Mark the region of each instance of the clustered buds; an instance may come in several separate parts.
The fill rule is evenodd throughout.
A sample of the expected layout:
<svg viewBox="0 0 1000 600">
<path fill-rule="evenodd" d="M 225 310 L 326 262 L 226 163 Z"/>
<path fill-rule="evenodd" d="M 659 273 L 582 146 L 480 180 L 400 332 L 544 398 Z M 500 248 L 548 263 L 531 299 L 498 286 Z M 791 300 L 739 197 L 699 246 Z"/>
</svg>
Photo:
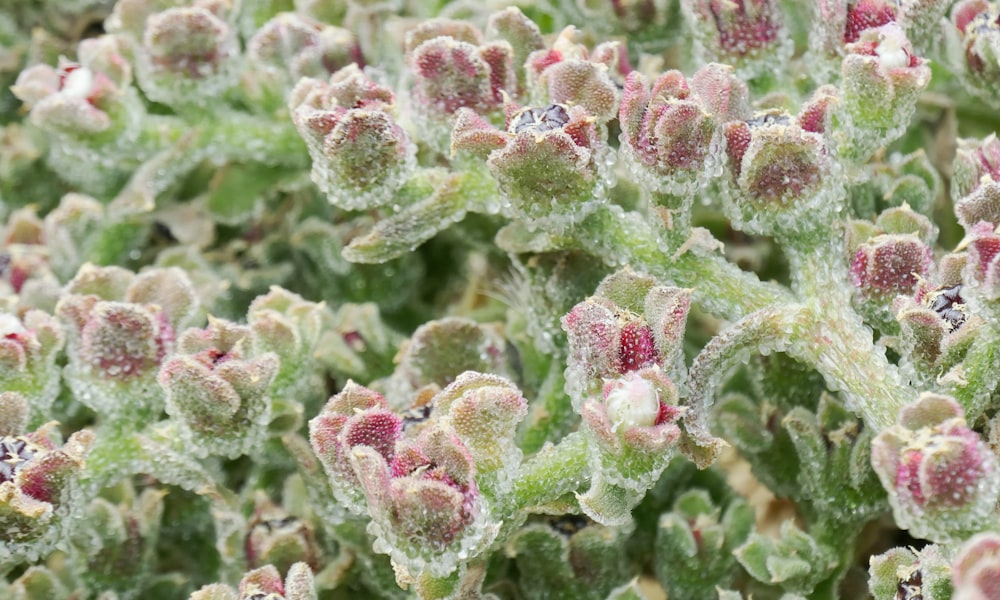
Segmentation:
<svg viewBox="0 0 1000 600">
<path fill-rule="evenodd" d="M 951 14 L 951 25 L 955 28 L 949 32 L 956 38 L 952 60 L 963 67 L 966 80 L 971 90 L 996 109 L 998 105 L 997 94 L 1000 84 L 1000 3 L 985 0 L 962 0 L 954 5 Z"/>
<path fill-rule="evenodd" d="M 177 334 L 194 315 L 199 304 L 187 275 L 179 269 L 152 269 L 137 275 L 118 267 L 98 267 L 86 264 L 66 287 L 66 291 L 55 312 L 67 328 L 68 336 L 69 362 L 65 373 L 68 383 L 82 402 L 109 419 L 138 419 L 142 423 L 159 414 L 163 407 L 162 392 L 154 382 L 162 362 L 173 349 Z"/>
<path fill-rule="evenodd" d="M 246 55 L 248 66 L 252 67 L 252 78 L 243 82 L 255 97 L 260 96 L 262 102 L 276 106 L 283 104 L 285 94 L 302 77 L 325 79 L 335 72 L 353 63 L 363 65 L 360 48 L 354 35 L 346 29 L 317 22 L 295 13 L 280 13 L 262 26 L 247 43 Z"/>
<path fill-rule="evenodd" d="M 1000 475 L 996 457 L 982 438 L 967 426 L 960 406 L 949 397 L 926 393 L 900 413 L 898 424 L 880 433 L 872 443 L 872 463 L 889 495 L 896 522 L 917 536 L 946 540 L 977 529 L 992 514 L 1000 492 Z"/>
<path fill-rule="evenodd" d="M 524 63 L 529 101 L 534 104 L 546 104 L 579 105 L 602 124 L 613 118 L 617 112 L 620 95 L 619 89 L 624 79 L 631 71 L 625 46 L 619 42 L 604 42 L 589 52 L 586 47 L 574 41 L 578 31 L 570 25 L 561 32 L 550 48 L 537 50 L 529 55 Z"/>
<path fill-rule="evenodd" d="M 645 77 L 636 71 L 626 79 L 619 116 L 625 157 L 635 165 L 634 169 L 648 189 L 678 194 L 691 194 L 720 174 L 724 162 L 722 123 L 747 116 L 750 112 L 747 87 L 732 75 L 730 67 L 714 63 L 704 67 L 688 80 L 678 71 L 670 71 L 660 76 L 650 87 Z"/>
<path fill-rule="evenodd" d="M 569 354 L 566 373 L 567 389 L 578 411 L 585 400 L 601 393 L 605 380 L 618 378 L 631 372 L 655 365 L 673 377 L 679 376 L 680 345 L 690 305 L 690 290 L 658 286 L 651 278 L 626 269 L 604 279 L 595 295 L 576 305 L 561 321 L 568 337 Z"/>
<path fill-rule="evenodd" d="M 465 151 L 487 157 L 487 165 L 507 203 L 506 211 L 533 227 L 543 226 L 555 232 L 563 231 L 581 220 L 598 206 L 609 174 L 607 160 L 609 150 L 601 137 L 594 119 L 582 106 L 568 106 L 557 104 L 533 107 L 521 107 L 509 101 L 506 107 L 507 119 L 506 131 L 498 130 L 482 117 L 468 109 L 459 109 L 452 137 L 452 152 Z"/>
<path fill-rule="evenodd" d="M 271 417 L 270 387 L 278 372 L 279 360 L 273 352 L 255 354 L 252 345 L 252 332 L 250 328 L 219 319 L 211 319 L 206 329 L 189 329 L 177 340 L 177 352 L 164 362 L 157 378 L 165 393 L 165 412 L 183 425 L 183 434 L 189 441 L 191 451 L 197 455 L 218 454 L 232 458 L 258 450 L 264 440 Z"/>
<path fill-rule="evenodd" d="M 287 576 L 283 580 L 277 568 L 272 565 L 267 565 L 248 572 L 241 579 L 236 590 L 225 584 L 212 584 L 203 587 L 190 596 L 191 600 L 313 600 L 317 599 L 316 583 L 312 572 L 306 563 L 300 561 L 289 568 Z"/>
<path fill-rule="evenodd" d="M 414 78 L 412 93 L 414 109 L 433 144 L 439 139 L 444 142 L 443 132 L 450 131 L 453 115 L 461 108 L 467 108 L 482 114 L 498 113 L 503 104 L 503 92 L 511 93 L 517 89 L 517 81 L 513 61 L 514 51 L 509 42 L 503 40 L 485 42 L 479 30 L 463 22 L 436 19 L 425 22 L 409 32 L 406 37 L 406 56 Z M 435 146 L 443 150 L 446 142 Z"/>
<path fill-rule="evenodd" d="M 971 139 L 960 139 L 953 165 L 953 173 L 951 190 L 955 213 L 967 232 L 980 221 L 985 221 L 995 226 L 1000 226 L 1000 141 L 994 133 L 981 140 Z"/>
<path fill-rule="evenodd" d="M 395 120 L 393 108 L 394 96 L 391 90 L 375 82 L 355 65 L 349 65 L 331 76 L 329 82 L 308 78 L 302 79 L 289 94 L 289 108 L 298 131 L 305 141 L 312 158 L 312 179 L 336 206 L 352 210 L 383 205 L 392 200 L 393 194 L 408 178 L 415 165 L 415 147 Z"/>
<path fill-rule="evenodd" d="M 724 129 L 731 176 L 729 199 L 729 211 L 735 227 L 751 232 L 790 232 L 807 230 L 831 219 L 831 211 L 837 211 L 838 185 L 832 176 L 835 168 L 824 134 L 830 89 L 820 87 L 811 103 L 805 105 L 798 117 L 776 110 L 762 112 L 726 123 Z"/>
<path fill-rule="evenodd" d="M 772 0 L 684 0 L 681 5 L 685 17 L 695 33 L 696 55 L 700 63 L 723 62 L 736 65 L 741 77 L 753 78 L 779 66 L 790 58 L 792 51 L 789 37 L 784 33 L 783 16 L 779 3 Z"/>
<path fill-rule="evenodd" d="M 238 74 L 239 45 L 235 33 L 222 14 L 217 14 L 205 6 L 170 8 L 147 16 L 141 40 L 141 49 L 137 55 L 137 78 L 145 94 L 156 101 L 179 106 L 202 106 L 212 101 L 216 96 L 235 84 Z"/>
<path fill-rule="evenodd" d="M 84 465 L 84 459 L 94 441 L 93 433 L 86 430 L 74 433 L 63 446 L 58 441 L 57 423 L 51 422 L 34 431 L 18 436 L 5 431 L 0 440 L 0 516 L 0 531 L 5 532 L 0 544 L 0 560 L 34 560 L 50 551 L 65 535 L 80 507 L 75 504 L 79 477 Z"/>
<path fill-rule="evenodd" d="M 57 133 L 80 137 L 106 133 L 110 137 L 124 134 L 133 119 L 141 115 L 135 113 L 137 105 L 124 88 L 129 83 L 130 71 L 120 73 L 117 81 L 114 74 L 107 74 L 88 65 L 61 59 L 57 67 L 41 64 L 28 68 L 20 74 L 12 90 L 31 110 L 31 120 L 39 126 Z"/>
<path fill-rule="evenodd" d="M 371 516 L 370 530 L 379 538 L 375 549 L 390 554 L 398 572 L 410 579 L 426 572 L 438 577 L 450 574 L 458 565 L 458 553 L 471 556 L 483 551 L 497 534 L 499 525 L 491 511 L 510 490 L 520 464 L 520 452 L 512 441 L 517 423 L 527 414 L 527 404 L 517 389 L 504 378 L 466 371 L 435 396 L 421 398 L 402 415 L 395 413 L 381 394 L 350 381 L 310 423 L 310 441 L 330 480 L 333 493 L 349 510 Z"/>
</svg>

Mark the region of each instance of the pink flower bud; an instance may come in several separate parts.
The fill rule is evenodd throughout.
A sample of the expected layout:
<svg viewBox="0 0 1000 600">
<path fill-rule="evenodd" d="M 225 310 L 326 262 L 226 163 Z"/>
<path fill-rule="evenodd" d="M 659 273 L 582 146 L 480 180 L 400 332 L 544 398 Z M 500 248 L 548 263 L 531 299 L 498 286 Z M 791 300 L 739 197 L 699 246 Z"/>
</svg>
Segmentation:
<svg viewBox="0 0 1000 600">
<path fill-rule="evenodd" d="M 971 228 L 971 240 L 969 247 L 968 262 L 966 268 L 967 279 L 969 283 L 968 294 L 989 302 L 994 302 L 1000 298 L 1000 234 L 990 222 L 982 221 Z"/>
<path fill-rule="evenodd" d="M 829 213 L 835 203 L 826 190 L 836 188 L 837 182 L 830 177 L 833 166 L 824 136 L 804 129 L 795 118 L 781 111 L 760 112 L 748 120 L 731 121 L 724 126 L 732 182 L 728 199 L 730 214 L 739 228 L 752 232 L 771 231 L 775 227 L 785 230 L 803 230 L 833 218 Z"/>
<path fill-rule="evenodd" d="M 403 430 L 403 420 L 390 411 L 384 396 L 348 380 L 341 392 L 331 397 L 321 413 L 309 422 L 310 442 L 315 453 L 323 465 L 330 480 L 334 496 L 349 509 L 355 512 L 364 512 L 365 506 L 358 479 L 349 461 L 351 451 L 355 446 L 362 445 L 372 448 L 388 461 L 392 458 L 396 443 Z"/>
<path fill-rule="evenodd" d="M 508 90 L 513 94 L 523 88 L 525 81 L 525 75 L 522 67 L 531 53 L 544 48 L 544 41 L 538 25 L 527 17 L 516 7 L 510 7 L 491 15 L 488 22 L 487 33 L 491 38 L 503 39 L 511 45 L 513 52 L 513 63 L 518 78 L 519 90 Z"/>
<path fill-rule="evenodd" d="M 235 83 L 238 76 L 237 62 L 239 47 L 234 31 L 224 19 L 203 7 L 176 7 L 153 14 L 146 19 L 141 48 L 136 59 L 138 80 L 145 94 L 156 101 L 171 105 L 204 105 Z"/>
<path fill-rule="evenodd" d="M 35 65 L 22 72 L 12 88 L 13 93 L 31 109 L 31 120 L 38 126 L 51 131 L 73 135 L 91 135 L 109 130 L 112 126 L 114 117 L 120 112 L 122 91 L 107 76 L 79 63 L 73 63 L 63 59 L 55 70 L 47 65 Z"/>
<path fill-rule="evenodd" d="M 773 58 L 779 65 L 789 59 L 792 49 L 784 29 L 782 12 L 778 2 L 771 0 L 683 0 L 681 7 L 686 20 L 695 32 L 695 56 L 701 63 L 718 62 L 735 64 L 743 76 L 753 77 L 767 68 L 782 68 L 769 62 Z"/>
<path fill-rule="evenodd" d="M 359 45 L 354 35 L 348 30 L 314 21 L 295 13 L 280 13 L 260 27 L 247 44 L 247 60 L 261 69 L 286 71 L 287 77 L 282 84 L 291 84 L 303 77 L 327 78 L 333 73 L 353 63 L 364 67 Z"/>
<path fill-rule="evenodd" d="M 650 88 L 640 73 L 631 73 L 626 81 L 619 116 L 623 132 L 623 141 L 629 158 L 638 165 L 644 175 L 644 182 L 649 188 L 676 193 L 687 193 L 705 185 L 721 167 L 723 158 L 721 131 L 722 120 L 730 117 L 731 106 L 737 113 L 746 110 L 747 87 L 731 76 L 731 70 L 721 65 L 713 64 L 702 68 L 689 83 L 679 71 L 670 71 L 660 76 Z"/>
<path fill-rule="evenodd" d="M 897 424 L 879 434 L 872 444 L 872 464 L 887 491 L 897 523 L 915 535 L 935 539 L 947 539 L 976 529 L 992 513 L 1000 491 L 1000 473 L 997 469 L 997 459 L 984 441 L 966 425 L 961 408 L 952 398 L 927 393 L 902 410 Z"/>
<path fill-rule="evenodd" d="M 391 91 L 373 81 L 360 71 L 355 64 L 336 72 L 327 83 L 314 79 L 302 79 L 289 95 L 289 106 L 297 129 L 305 141 L 312 160 L 312 179 L 333 204 L 346 209 L 354 210 L 381 205 L 391 201 L 395 192 L 407 179 L 415 166 L 415 147 L 394 118 L 392 106 L 394 97 Z"/>
<path fill-rule="evenodd" d="M 205 454 L 213 453 L 233 457 L 248 453 L 264 441 L 271 415 L 270 386 L 278 371 L 278 358 L 272 353 L 251 355 L 249 328 L 217 319 L 210 319 L 209 327 L 202 329 L 189 329 L 178 339 L 178 352 L 164 362 L 157 379 L 165 394 L 166 413 L 183 424 L 182 435 L 187 436 L 196 451 Z"/>
<path fill-rule="evenodd" d="M 467 449 L 456 435 L 432 424 L 421 431 L 418 437 L 400 442 L 391 463 L 370 447 L 358 446 L 352 452 L 350 460 L 359 478 L 368 503 L 368 510 L 373 520 L 371 529 L 383 542 L 394 562 L 414 574 L 427 572 L 435 576 L 444 576 L 454 571 L 462 554 L 475 555 L 482 551 L 497 533 L 496 524 L 489 521 L 488 513 L 475 481 L 475 464 Z"/>
<path fill-rule="evenodd" d="M 955 213 L 963 227 L 970 233 L 972 227 L 981 221 L 986 221 L 995 226 L 1000 225 L 1000 141 L 994 133 L 981 140 L 971 139 L 960 139 L 953 165 L 953 173 L 951 189 Z"/>
<path fill-rule="evenodd" d="M 413 74 L 414 85 L 412 91 L 415 111 L 428 122 L 421 123 L 433 141 L 446 129 L 450 130 L 453 114 L 464 106 L 482 114 L 497 113 L 503 104 L 503 91 L 514 92 L 518 86 L 513 64 L 514 49 L 506 41 L 482 42 L 479 31 L 465 24 L 443 20 L 436 20 L 424 24 L 407 35 L 407 62 Z"/>
<path fill-rule="evenodd" d="M 1000 105 L 996 98 L 997 85 L 1000 80 L 1000 4 L 983 0 L 963 0 L 953 6 L 951 19 L 958 37 L 958 44 L 963 55 L 956 62 L 964 61 L 966 79 L 969 89 L 995 107 Z"/>
<path fill-rule="evenodd" d="M 52 422 L 37 430 L 20 436 L 6 435 L 0 438 L 0 501 L 0 527 L 5 532 L 3 542 L 4 552 L 19 559 L 35 560 L 40 556 L 45 556 L 57 542 L 63 541 L 68 533 L 69 518 L 81 514 L 83 506 L 71 503 L 77 494 L 79 476 L 84 466 L 84 458 L 94 441 L 93 434 L 87 430 L 74 433 L 64 445 L 59 445 L 56 423 Z"/>
<path fill-rule="evenodd" d="M 576 407 L 586 398 L 596 395 L 601 388 L 605 379 L 616 379 L 622 375 L 653 366 L 672 370 L 680 358 L 679 351 L 690 303 L 690 291 L 650 284 L 629 300 L 627 290 L 642 278 L 629 270 L 608 277 L 598 290 L 598 294 L 576 305 L 562 320 L 563 329 L 567 332 L 569 349 L 567 376 L 567 386 Z"/>
<path fill-rule="evenodd" d="M 885 0 L 859 0 L 853 3 L 847 2 L 846 21 L 843 37 L 843 43 L 852 43 L 857 42 L 865 30 L 879 27 L 896 21 L 896 8 L 890 3 Z"/>
<path fill-rule="evenodd" d="M 866 160 L 870 153 L 896 138 L 909 123 L 915 108 L 916 99 L 930 82 L 930 69 L 925 60 L 917 56 L 901 27 L 893 22 L 877 28 L 864 30 L 857 41 L 849 45 L 841 67 L 842 78 L 840 88 L 841 114 L 854 137 L 860 138 L 850 150 L 857 154 L 857 160 Z"/>
<path fill-rule="evenodd" d="M 147 419 L 162 409 L 162 393 L 153 382 L 164 358 L 173 350 L 177 330 L 185 324 L 197 311 L 197 299 L 191 283 L 181 269 L 152 269 L 138 275 L 117 267 L 96 267 L 87 263 L 67 285 L 66 292 L 56 308 L 56 313 L 66 326 L 69 334 L 69 365 L 64 373 L 77 398 L 105 417 L 115 419 L 126 418 Z"/>
<path fill-rule="evenodd" d="M 1000 535 L 993 532 L 984 532 L 973 536 L 964 543 L 955 559 L 952 569 L 952 581 L 954 588 L 953 600 L 989 600 L 996 597 L 1000 587 Z"/>
<path fill-rule="evenodd" d="M 932 250 L 914 234 L 887 234 L 875 236 L 859 247 L 850 265 L 851 283 L 867 298 L 878 299 L 883 302 L 888 302 L 897 295 L 911 293 L 916 285 L 919 278 L 927 275 L 933 263 Z"/>
</svg>

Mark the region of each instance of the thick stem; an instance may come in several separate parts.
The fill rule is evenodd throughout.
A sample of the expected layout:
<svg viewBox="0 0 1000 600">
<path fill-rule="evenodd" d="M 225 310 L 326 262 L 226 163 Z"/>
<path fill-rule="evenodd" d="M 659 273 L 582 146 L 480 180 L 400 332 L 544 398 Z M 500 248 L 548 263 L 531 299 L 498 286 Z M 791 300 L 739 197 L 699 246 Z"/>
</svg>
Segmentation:
<svg viewBox="0 0 1000 600">
<path fill-rule="evenodd" d="M 875 345 L 872 331 L 851 306 L 852 297 L 842 245 L 839 234 L 832 228 L 788 240 L 785 246 L 791 264 L 795 290 L 806 306 L 805 318 L 799 321 L 790 354 L 816 368 L 825 378 L 830 388 L 844 392 L 850 408 L 878 432 L 893 424 L 899 411 L 912 395 L 899 376 L 897 368 L 887 360 L 884 349 Z"/>
<path fill-rule="evenodd" d="M 768 306 L 791 303 L 794 299 L 780 285 L 762 282 L 753 274 L 742 271 L 715 251 L 713 245 L 718 243 L 706 233 L 696 229 L 679 249 L 671 251 L 669 242 L 663 239 L 650 224 L 648 218 L 635 212 L 626 212 L 615 206 L 604 206 L 588 216 L 575 234 L 581 246 L 613 265 L 630 264 L 637 270 L 644 271 L 671 285 L 694 289 L 694 301 L 712 314 L 734 320 Z"/>
<path fill-rule="evenodd" d="M 588 442 L 584 434 L 577 432 L 568 435 L 557 445 L 545 448 L 523 464 L 519 477 L 512 492 L 512 503 L 516 509 L 523 509 L 544 504 L 552 501 L 567 493 L 578 490 L 588 482 L 590 477 L 587 453 Z"/>
</svg>

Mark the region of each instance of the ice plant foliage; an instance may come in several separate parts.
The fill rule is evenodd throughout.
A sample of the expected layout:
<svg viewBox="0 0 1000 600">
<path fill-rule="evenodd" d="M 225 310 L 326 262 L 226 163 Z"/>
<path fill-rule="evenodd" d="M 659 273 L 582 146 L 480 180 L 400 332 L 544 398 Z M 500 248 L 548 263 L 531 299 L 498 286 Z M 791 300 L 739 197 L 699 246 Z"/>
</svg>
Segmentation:
<svg viewBox="0 0 1000 600">
<path fill-rule="evenodd" d="M 0 123 L 0 599 L 318 600 L 322 598 L 533 599 L 994 599 L 1000 596 L 1000 5 L 993 0 L 561 0 L 402 2 L 227 0 L 34 0 L 0 7 Z"/>
</svg>

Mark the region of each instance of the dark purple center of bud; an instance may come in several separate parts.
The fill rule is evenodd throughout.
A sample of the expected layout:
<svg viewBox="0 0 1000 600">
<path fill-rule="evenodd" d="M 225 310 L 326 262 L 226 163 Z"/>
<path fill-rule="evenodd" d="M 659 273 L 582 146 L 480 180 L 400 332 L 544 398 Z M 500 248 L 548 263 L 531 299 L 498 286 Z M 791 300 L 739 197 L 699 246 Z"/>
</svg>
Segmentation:
<svg viewBox="0 0 1000 600">
<path fill-rule="evenodd" d="M 894 596 L 894 600 L 923 600 L 922 587 L 922 574 L 919 568 L 915 566 L 907 578 L 900 581 Z"/>
<path fill-rule="evenodd" d="M 619 355 L 620 373 L 626 373 L 640 369 L 660 360 L 659 352 L 655 344 L 652 329 L 647 325 L 633 322 L 625 325 L 622 329 L 619 348 Z"/>
<path fill-rule="evenodd" d="M 908 450 L 903 455 L 896 474 L 896 484 L 897 488 L 904 487 L 909 491 L 913 499 L 919 506 L 923 506 L 926 501 L 921 485 L 919 473 L 921 464 L 924 458 L 921 452 L 914 450 Z"/>
<path fill-rule="evenodd" d="M 20 437 L 5 437 L 0 440 L 0 453 L 2 453 L 2 457 L 0 457 L 0 483 L 13 480 L 17 472 L 35 456 L 36 452 L 35 448 L 26 440 Z"/>
<path fill-rule="evenodd" d="M 932 294 L 932 298 L 930 308 L 942 318 L 950 324 L 950 331 L 954 331 L 960 327 L 966 321 L 966 315 L 964 309 L 965 302 L 961 295 L 962 284 L 956 284 L 955 286 L 942 288 Z"/>
<path fill-rule="evenodd" d="M 535 107 L 526 109 L 515 115 L 508 126 L 508 130 L 513 133 L 519 133 L 526 130 L 531 130 L 539 133 L 564 127 L 570 120 L 568 112 L 564 106 L 557 104 L 552 104 L 545 107 Z"/>
<path fill-rule="evenodd" d="M 862 32 L 870 28 L 877 28 L 895 20 L 895 14 L 893 8 L 880 0 L 861 0 L 848 6 L 844 37 L 844 43 L 852 43 L 859 40 Z"/>
<path fill-rule="evenodd" d="M 284 596 L 276 593 L 270 593 L 258 592 L 250 595 L 245 596 L 240 600 L 285 600 Z"/>
</svg>

